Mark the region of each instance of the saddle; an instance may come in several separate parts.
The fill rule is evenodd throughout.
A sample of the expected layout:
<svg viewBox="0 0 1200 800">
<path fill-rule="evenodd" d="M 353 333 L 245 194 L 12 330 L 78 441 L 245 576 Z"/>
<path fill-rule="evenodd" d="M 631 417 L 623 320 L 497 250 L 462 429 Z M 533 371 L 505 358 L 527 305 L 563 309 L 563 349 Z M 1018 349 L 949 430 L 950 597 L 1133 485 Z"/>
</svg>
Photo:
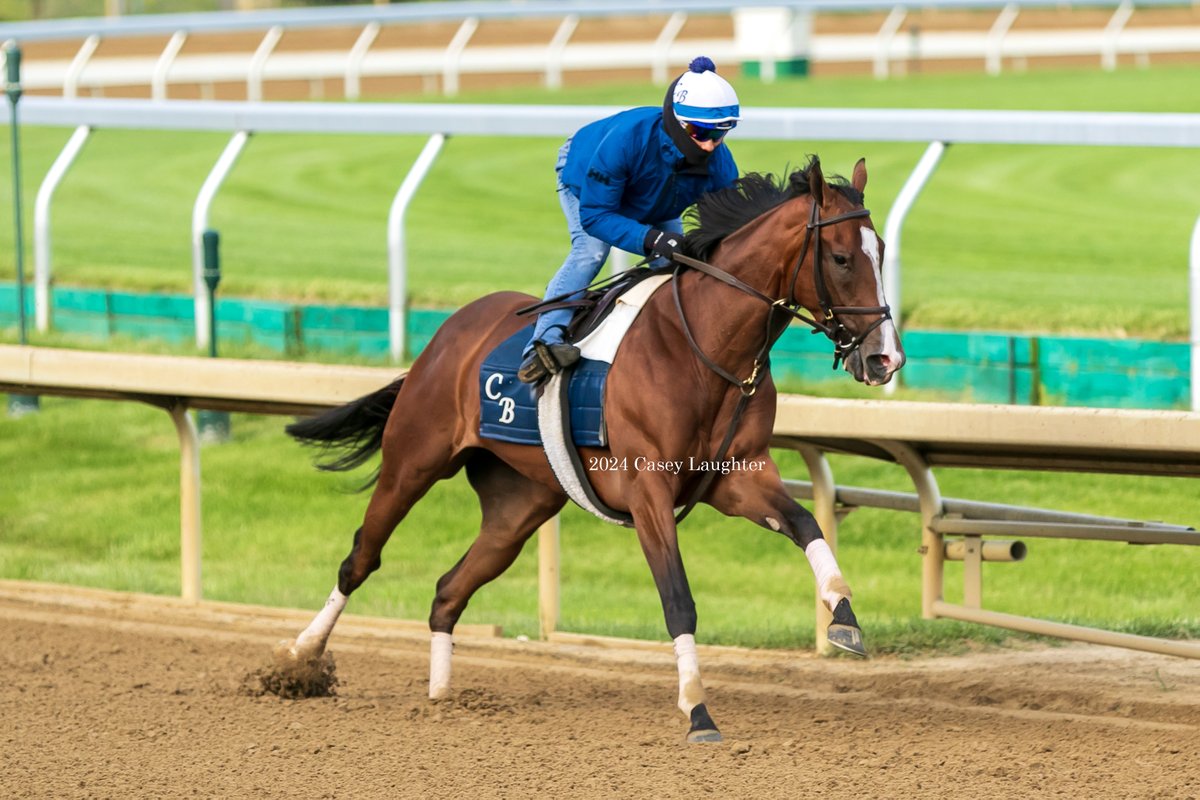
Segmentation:
<svg viewBox="0 0 1200 800">
<path fill-rule="evenodd" d="M 564 308 L 575 310 L 565 332 L 565 342 L 578 343 L 594 331 L 611 313 L 616 306 L 618 298 L 643 281 L 658 276 L 671 274 L 674 269 L 673 265 L 652 269 L 636 267 L 617 274 L 584 289 L 582 296 L 571 299 L 577 292 L 548 299 L 516 311 L 519 316 L 534 314 Z"/>
</svg>

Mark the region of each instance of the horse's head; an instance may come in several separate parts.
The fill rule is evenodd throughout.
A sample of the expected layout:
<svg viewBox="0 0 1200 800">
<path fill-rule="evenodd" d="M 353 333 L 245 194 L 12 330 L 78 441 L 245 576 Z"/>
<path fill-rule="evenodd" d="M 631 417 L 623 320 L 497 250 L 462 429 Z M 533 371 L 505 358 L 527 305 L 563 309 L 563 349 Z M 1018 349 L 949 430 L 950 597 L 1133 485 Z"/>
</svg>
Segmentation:
<svg viewBox="0 0 1200 800">
<path fill-rule="evenodd" d="M 906 360 L 884 296 L 882 276 L 883 245 L 861 200 L 868 177 L 864 158 L 855 165 L 851 181 L 826 181 L 815 157 L 806 169 L 791 175 L 793 188 L 808 195 L 790 205 L 808 215 L 801 222 L 803 239 L 798 256 L 791 262 L 787 288 L 789 300 L 805 307 L 835 343 L 836 352 L 844 361 L 845 368 L 856 380 L 871 385 L 886 384 Z"/>
</svg>

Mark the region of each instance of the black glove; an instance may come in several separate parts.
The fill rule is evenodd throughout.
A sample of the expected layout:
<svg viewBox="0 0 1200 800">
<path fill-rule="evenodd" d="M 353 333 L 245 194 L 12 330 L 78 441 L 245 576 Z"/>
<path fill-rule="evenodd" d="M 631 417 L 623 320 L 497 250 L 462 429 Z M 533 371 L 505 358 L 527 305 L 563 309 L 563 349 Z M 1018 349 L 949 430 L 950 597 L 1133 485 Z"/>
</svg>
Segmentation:
<svg viewBox="0 0 1200 800">
<path fill-rule="evenodd" d="M 673 260 L 675 255 L 682 252 L 683 235 L 651 228 L 644 240 L 644 248 L 648 255 Z"/>
</svg>

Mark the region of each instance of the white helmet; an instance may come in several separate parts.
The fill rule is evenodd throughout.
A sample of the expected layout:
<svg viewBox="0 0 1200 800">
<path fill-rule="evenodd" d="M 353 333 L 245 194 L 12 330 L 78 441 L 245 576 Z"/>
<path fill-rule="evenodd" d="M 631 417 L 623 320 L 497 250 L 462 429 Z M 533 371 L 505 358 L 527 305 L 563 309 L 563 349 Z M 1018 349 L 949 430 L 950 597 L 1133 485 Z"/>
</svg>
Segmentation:
<svg viewBox="0 0 1200 800">
<path fill-rule="evenodd" d="M 672 100 L 674 114 L 680 122 L 691 123 L 700 127 L 726 129 L 735 127 L 740 117 L 739 101 L 733 87 L 725 80 L 716 74 L 716 67 L 712 60 L 704 56 L 699 56 L 690 63 L 688 71 L 675 82 Z"/>
</svg>

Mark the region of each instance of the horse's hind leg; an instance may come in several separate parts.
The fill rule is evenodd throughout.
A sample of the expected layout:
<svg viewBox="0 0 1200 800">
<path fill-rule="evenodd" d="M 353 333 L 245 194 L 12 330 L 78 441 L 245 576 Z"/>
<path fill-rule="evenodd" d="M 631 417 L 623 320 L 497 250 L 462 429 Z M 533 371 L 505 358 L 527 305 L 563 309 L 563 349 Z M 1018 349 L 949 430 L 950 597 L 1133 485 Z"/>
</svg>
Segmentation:
<svg viewBox="0 0 1200 800">
<path fill-rule="evenodd" d="M 480 533 L 460 561 L 439 579 L 429 619 L 431 633 L 430 698 L 438 699 L 447 695 L 450 689 L 452 638 L 453 629 L 474 593 L 482 586 L 502 574 L 516 559 L 525 543 L 537 528 L 561 509 L 565 502 L 563 492 L 528 479 L 487 451 L 477 451 L 466 464 L 469 481 L 480 499 L 482 514 Z"/>
<path fill-rule="evenodd" d="M 456 472 L 461 463 L 455 459 L 447 444 L 436 436 L 404 436 L 406 446 L 401 456 L 388 457 L 386 448 L 378 482 L 371 496 L 362 524 L 355 533 L 351 550 L 339 568 L 337 582 L 321 611 L 295 640 L 282 641 L 276 649 L 276 658 L 281 664 L 310 662 L 322 656 L 329 637 L 350 596 L 381 563 L 381 551 L 396 527 L 414 505 L 435 482 Z M 389 431 L 389 436 L 395 437 L 395 432 Z"/>
</svg>

